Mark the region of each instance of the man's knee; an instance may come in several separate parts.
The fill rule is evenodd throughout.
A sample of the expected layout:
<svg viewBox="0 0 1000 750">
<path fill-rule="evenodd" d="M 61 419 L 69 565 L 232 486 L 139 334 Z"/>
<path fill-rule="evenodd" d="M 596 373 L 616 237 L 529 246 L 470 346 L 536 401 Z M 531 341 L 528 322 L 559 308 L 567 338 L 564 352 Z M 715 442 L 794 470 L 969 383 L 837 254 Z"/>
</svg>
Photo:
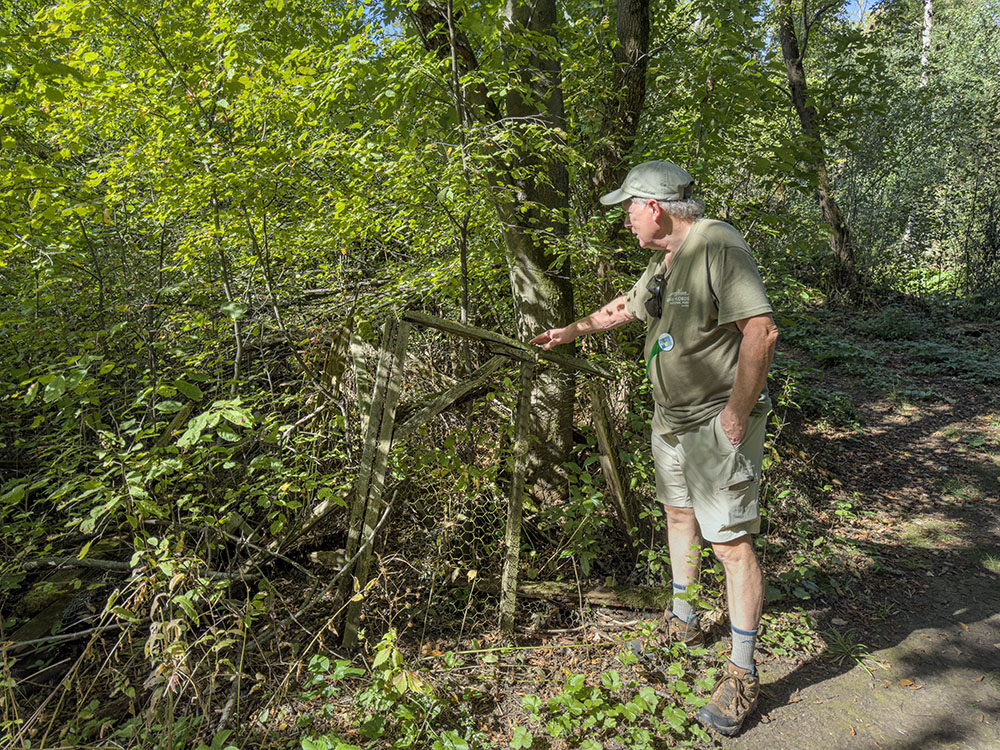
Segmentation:
<svg viewBox="0 0 1000 750">
<path fill-rule="evenodd" d="M 691 525 L 696 523 L 695 515 L 693 508 L 687 507 L 664 506 L 668 524 L 687 525 Z"/>
<path fill-rule="evenodd" d="M 726 569 L 734 565 L 749 565 L 757 568 L 757 559 L 753 548 L 751 535 L 747 534 L 733 540 L 725 542 L 712 542 L 713 552 Z"/>
</svg>

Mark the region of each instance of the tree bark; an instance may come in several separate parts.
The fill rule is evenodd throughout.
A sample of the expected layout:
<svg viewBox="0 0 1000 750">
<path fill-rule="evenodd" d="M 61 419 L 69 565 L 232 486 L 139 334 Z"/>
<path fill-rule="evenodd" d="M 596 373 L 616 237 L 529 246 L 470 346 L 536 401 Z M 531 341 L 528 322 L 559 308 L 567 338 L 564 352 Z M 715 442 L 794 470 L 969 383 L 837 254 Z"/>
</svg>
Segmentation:
<svg viewBox="0 0 1000 750">
<path fill-rule="evenodd" d="M 504 16 L 504 55 L 512 66 L 520 85 L 511 88 L 505 96 L 505 108 L 510 136 L 519 147 L 513 160 L 498 177 L 503 186 L 498 207 L 507 252 L 519 337 L 523 341 L 546 329 L 566 324 L 573 316 L 573 293 L 568 252 L 558 259 L 568 226 L 568 173 L 565 162 L 559 157 L 561 136 L 565 126 L 560 60 L 541 47 L 525 49 L 525 32 L 543 37 L 553 37 L 556 18 L 556 0 L 507 0 Z M 541 494 L 564 495 L 565 481 L 563 466 L 571 451 L 575 374 L 553 368 L 538 372 L 531 400 L 528 484 Z M 550 143 L 544 155 L 531 145 L 538 124 L 544 128 Z M 572 354 L 574 347 L 566 345 L 564 353 Z"/>
<path fill-rule="evenodd" d="M 616 29 L 618 43 L 612 50 L 615 66 L 610 94 L 603 107 L 605 115 L 602 121 L 600 143 L 593 158 L 594 166 L 591 179 L 597 195 L 620 184 L 628 167 L 625 162 L 637 132 L 641 113 L 645 100 L 650 26 L 649 13 L 649 0 L 618 0 Z"/>
<path fill-rule="evenodd" d="M 920 88 L 925 88 L 929 81 L 929 62 L 931 47 L 931 39 L 933 20 L 933 5 L 932 0 L 924 0 L 923 7 L 922 35 Z"/>
<path fill-rule="evenodd" d="M 920 66 L 919 90 L 925 90 L 929 82 L 929 62 L 931 47 L 931 40 L 933 20 L 933 11 L 932 0 L 924 0 L 923 5 L 922 30 L 922 40 Z M 914 249 L 917 243 L 914 238 L 916 226 L 916 201 L 909 211 L 902 239 L 902 248 L 910 250 Z"/>
<path fill-rule="evenodd" d="M 650 26 L 649 0 L 618 0 L 616 25 L 617 43 L 612 49 L 614 68 L 611 90 L 602 107 L 604 113 L 589 179 L 591 190 L 590 202 L 595 210 L 602 211 L 597 197 L 621 183 L 630 165 L 627 160 L 633 146 L 646 96 Z M 596 271 L 601 299 L 610 299 L 618 293 L 606 280 L 612 273 L 613 258 L 603 258 L 598 261 Z M 611 226 L 607 239 L 611 243 L 624 230 L 620 221 Z"/>
<path fill-rule="evenodd" d="M 849 226 L 836 201 L 829 176 L 822 135 L 816 110 L 809 102 L 804 62 L 804 41 L 801 49 L 795 27 L 789 0 L 776 0 L 776 6 L 779 10 L 778 31 L 788 78 L 790 97 L 797 114 L 802 131 L 808 140 L 811 151 L 810 159 L 816 185 L 817 198 L 824 220 L 829 227 L 829 242 L 835 263 L 834 282 L 839 292 L 848 292 L 857 282 L 856 266 Z M 811 24 L 806 20 L 806 34 Z M 818 14 L 812 22 L 818 20 Z"/>
</svg>

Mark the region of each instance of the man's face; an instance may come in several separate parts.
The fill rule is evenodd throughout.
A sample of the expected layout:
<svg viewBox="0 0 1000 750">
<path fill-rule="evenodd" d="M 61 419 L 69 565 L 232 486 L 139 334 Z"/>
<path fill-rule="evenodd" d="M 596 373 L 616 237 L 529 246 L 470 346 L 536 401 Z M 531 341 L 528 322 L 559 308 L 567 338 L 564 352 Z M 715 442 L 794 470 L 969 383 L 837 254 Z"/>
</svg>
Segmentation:
<svg viewBox="0 0 1000 750">
<path fill-rule="evenodd" d="M 622 202 L 622 207 L 625 212 L 625 227 L 631 230 L 636 237 L 641 247 L 645 248 L 658 232 L 659 228 L 655 218 L 652 206 L 653 201 L 645 199 L 629 199 Z"/>
</svg>

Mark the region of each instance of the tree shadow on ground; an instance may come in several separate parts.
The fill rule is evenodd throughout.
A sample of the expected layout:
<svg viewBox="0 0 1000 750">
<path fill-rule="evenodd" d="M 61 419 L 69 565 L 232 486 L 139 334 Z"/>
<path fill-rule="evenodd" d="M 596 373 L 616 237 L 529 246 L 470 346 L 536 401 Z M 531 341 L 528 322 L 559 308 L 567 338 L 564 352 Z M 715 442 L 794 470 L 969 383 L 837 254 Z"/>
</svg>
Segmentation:
<svg viewBox="0 0 1000 750">
<path fill-rule="evenodd" d="M 847 584 L 814 615 L 817 629 L 827 635 L 828 652 L 766 683 L 759 710 L 732 746 L 759 747 L 881 747 L 893 749 L 1000 746 L 1000 505 L 997 499 L 999 465 L 982 440 L 967 440 L 968 425 L 998 408 L 990 395 L 980 393 L 948 403 L 908 409 L 886 408 L 886 402 L 858 405 L 868 429 L 803 437 L 802 445 L 839 478 L 838 496 L 853 500 L 854 522 L 825 523 L 828 537 L 856 552 L 852 564 L 823 571 Z M 803 721 L 824 724 L 797 738 L 788 726 L 770 728 L 770 722 L 786 723 L 799 712 Z M 835 712 L 818 707 L 827 704 L 840 706 Z M 818 505 L 831 503 L 829 498 L 813 498 Z"/>
</svg>

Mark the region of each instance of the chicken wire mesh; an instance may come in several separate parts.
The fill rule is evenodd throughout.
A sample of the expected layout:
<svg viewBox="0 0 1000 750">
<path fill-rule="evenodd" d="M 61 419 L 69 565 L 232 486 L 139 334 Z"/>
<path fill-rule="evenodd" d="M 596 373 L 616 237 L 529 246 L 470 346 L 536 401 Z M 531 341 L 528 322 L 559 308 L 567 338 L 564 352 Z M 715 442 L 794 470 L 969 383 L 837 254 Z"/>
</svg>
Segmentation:
<svg viewBox="0 0 1000 750">
<path fill-rule="evenodd" d="M 393 441 L 384 495 L 391 505 L 390 517 L 377 539 L 369 589 L 361 616 L 361 626 L 370 640 L 391 628 L 414 639 L 458 642 L 471 637 L 491 638 L 498 632 L 498 608 L 507 512 L 506 486 L 509 481 L 513 406 L 517 399 L 516 386 L 510 382 L 516 363 L 496 371 L 472 396 L 446 409 L 402 441 Z M 395 422 L 397 428 L 441 392 L 448 389 L 489 358 L 487 353 L 442 340 L 440 335 L 416 328 L 410 334 Z M 368 347 L 361 370 L 374 374 L 378 352 Z"/>
</svg>

